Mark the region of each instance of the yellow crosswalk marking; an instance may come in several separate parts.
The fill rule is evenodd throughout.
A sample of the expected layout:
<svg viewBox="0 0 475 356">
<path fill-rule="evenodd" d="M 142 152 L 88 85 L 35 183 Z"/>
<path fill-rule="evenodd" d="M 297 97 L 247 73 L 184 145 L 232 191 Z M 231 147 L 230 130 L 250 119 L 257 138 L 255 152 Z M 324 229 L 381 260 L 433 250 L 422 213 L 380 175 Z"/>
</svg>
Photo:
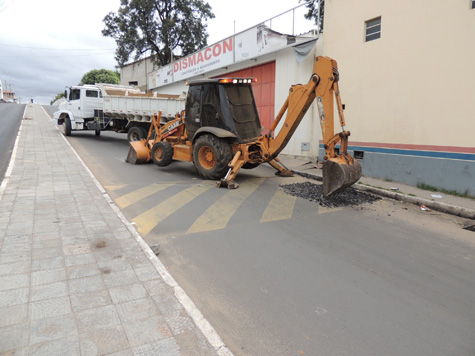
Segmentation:
<svg viewBox="0 0 475 356">
<path fill-rule="evenodd" d="M 225 228 L 231 218 L 240 206 L 265 180 L 265 178 L 259 178 L 255 179 L 249 179 L 237 189 L 229 191 L 215 203 L 206 210 L 193 224 L 186 233 L 193 233 L 214 230 Z"/>
<path fill-rule="evenodd" d="M 137 226 L 139 233 L 143 235 L 146 235 L 162 221 L 166 218 L 191 201 L 211 188 L 215 186 L 214 182 L 209 183 L 211 184 L 194 185 L 173 196 L 154 207 L 150 209 L 133 219 Z"/>
<path fill-rule="evenodd" d="M 264 212 L 260 222 L 266 222 L 287 219 L 291 218 L 293 213 L 297 197 L 285 193 L 282 189 L 278 189 L 272 198 Z"/>
<path fill-rule="evenodd" d="M 116 204 L 121 208 L 125 208 L 149 196 L 173 185 L 174 184 L 155 184 L 148 186 L 126 194 L 115 200 Z"/>
<path fill-rule="evenodd" d="M 105 186 L 105 189 L 109 191 L 113 191 L 121 189 L 124 187 L 128 186 L 126 185 L 111 185 L 109 186 Z"/>
<path fill-rule="evenodd" d="M 342 208 L 328 208 L 323 206 L 319 206 L 318 210 L 318 214 L 322 214 L 336 212 L 341 211 L 344 209 Z"/>
</svg>

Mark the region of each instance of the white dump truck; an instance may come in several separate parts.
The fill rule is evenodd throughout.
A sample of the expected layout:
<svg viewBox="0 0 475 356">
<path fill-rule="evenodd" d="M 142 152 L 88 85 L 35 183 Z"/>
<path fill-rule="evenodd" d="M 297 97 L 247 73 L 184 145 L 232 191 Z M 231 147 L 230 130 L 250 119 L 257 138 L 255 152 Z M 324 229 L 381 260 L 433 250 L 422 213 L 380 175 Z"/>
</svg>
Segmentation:
<svg viewBox="0 0 475 356">
<path fill-rule="evenodd" d="M 179 95 L 149 94 L 143 93 L 132 87 L 108 84 L 97 84 L 67 87 L 65 91 L 65 101 L 59 105 L 58 110 L 53 114 L 53 119 L 65 136 L 70 136 L 72 131 L 93 130 L 98 137 L 101 131 L 110 130 L 120 133 L 127 133 L 128 141 L 135 141 L 145 138 L 152 121 L 152 116 L 162 112 L 161 121 L 166 122 L 173 119 L 185 109 L 186 94 Z"/>
</svg>

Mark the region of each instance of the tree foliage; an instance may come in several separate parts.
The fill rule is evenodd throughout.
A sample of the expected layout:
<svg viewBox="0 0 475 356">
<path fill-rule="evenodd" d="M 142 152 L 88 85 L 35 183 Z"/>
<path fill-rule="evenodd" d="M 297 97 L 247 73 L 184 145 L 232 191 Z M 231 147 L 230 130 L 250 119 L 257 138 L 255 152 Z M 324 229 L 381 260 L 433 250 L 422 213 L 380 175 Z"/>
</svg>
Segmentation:
<svg viewBox="0 0 475 356">
<path fill-rule="evenodd" d="M 116 84 L 120 84 L 120 74 L 118 71 L 114 71 L 103 69 L 95 69 L 88 72 L 83 76 L 79 85 L 90 84 L 103 83 Z"/>
<path fill-rule="evenodd" d="M 324 16 L 325 0 L 303 0 L 306 4 L 306 6 L 308 10 L 307 14 L 305 14 L 305 18 L 309 20 L 314 20 L 319 32 L 323 32 Z M 320 2 L 320 6 L 319 8 L 319 4 Z"/>
<path fill-rule="evenodd" d="M 63 92 L 58 94 L 51 100 L 50 105 L 53 105 L 55 101 L 56 101 L 61 98 L 65 97 L 65 93 Z"/>
<path fill-rule="evenodd" d="M 162 66 L 171 62 L 172 55 L 177 56 L 185 56 L 207 45 L 207 20 L 214 17 L 209 4 L 202 0 L 121 0 L 121 5 L 117 13 L 111 12 L 103 19 L 105 27 L 102 32 L 103 36 L 115 38 L 117 44 L 116 59 L 120 65 L 126 64 L 131 56 L 135 60 L 139 59 L 141 55 L 149 51 L 153 57 L 156 64 Z"/>
</svg>

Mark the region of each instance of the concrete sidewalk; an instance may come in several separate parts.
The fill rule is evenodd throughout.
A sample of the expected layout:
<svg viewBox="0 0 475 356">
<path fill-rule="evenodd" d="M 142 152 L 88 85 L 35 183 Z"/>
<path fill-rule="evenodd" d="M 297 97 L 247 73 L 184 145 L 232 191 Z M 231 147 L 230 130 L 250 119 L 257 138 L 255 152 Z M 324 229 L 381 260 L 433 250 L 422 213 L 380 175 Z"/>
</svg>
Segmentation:
<svg viewBox="0 0 475 356">
<path fill-rule="evenodd" d="M 182 355 L 232 355 L 220 338 L 131 225 L 126 220 L 112 201 L 52 123 L 49 117 L 40 105 L 28 104 L 26 109 L 10 167 L 0 188 L 0 355 L 161 355 L 165 356 Z"/>
<path fill-rule="evenodd" d="M 401 183 L 382 180 L 363 176 L 358 183 L 354 185 L 355 188 L 390 198 L 418 205 L 422 205 L 435 210 L 469 219 L 475 219 L 475 199 L 464 198 L 443 193 L 424 190 Z M 283 164 L 294 171 L 295 173 L 308 178 L 321 181 L 322 177 L 322 170 L 318 168 L 316 164 L 309 161 L 309 159 L 280 155 L 279 158 Z"/>
</svg>

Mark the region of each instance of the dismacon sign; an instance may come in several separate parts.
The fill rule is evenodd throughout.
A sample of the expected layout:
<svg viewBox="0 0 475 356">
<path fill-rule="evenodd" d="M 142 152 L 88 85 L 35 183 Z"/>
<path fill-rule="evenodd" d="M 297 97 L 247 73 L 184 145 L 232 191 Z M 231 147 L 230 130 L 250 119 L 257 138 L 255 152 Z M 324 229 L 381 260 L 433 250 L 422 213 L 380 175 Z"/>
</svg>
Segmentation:
<svg viewBox="0 0 475 356">
<path fill-rule="evenodd" d="M 175 81 L 214 70 L 226 65 L 233 63 L 233 38 L 231 37 L 204 49 L 201 51 L 188 56 L 173 64 L 174 78 Z"/>
<path fill-rule="evenodd" d="M 254 58 L 255 59 L 269 53 L 281 50 L 298 44 L 316 40 L 317 37 L 312 35 L 306 36 L 295 36 L 287 35 L 274 31 L 263 24 L 257 26 L 228 38 L 185 57 L 173 63 L 160 68 L 150 73 L 148 77 L 148 81 L 149 89 L 158 87 L 197 76 L 218 69 L 226 67 L 233 64 Z"/>
</svg>

